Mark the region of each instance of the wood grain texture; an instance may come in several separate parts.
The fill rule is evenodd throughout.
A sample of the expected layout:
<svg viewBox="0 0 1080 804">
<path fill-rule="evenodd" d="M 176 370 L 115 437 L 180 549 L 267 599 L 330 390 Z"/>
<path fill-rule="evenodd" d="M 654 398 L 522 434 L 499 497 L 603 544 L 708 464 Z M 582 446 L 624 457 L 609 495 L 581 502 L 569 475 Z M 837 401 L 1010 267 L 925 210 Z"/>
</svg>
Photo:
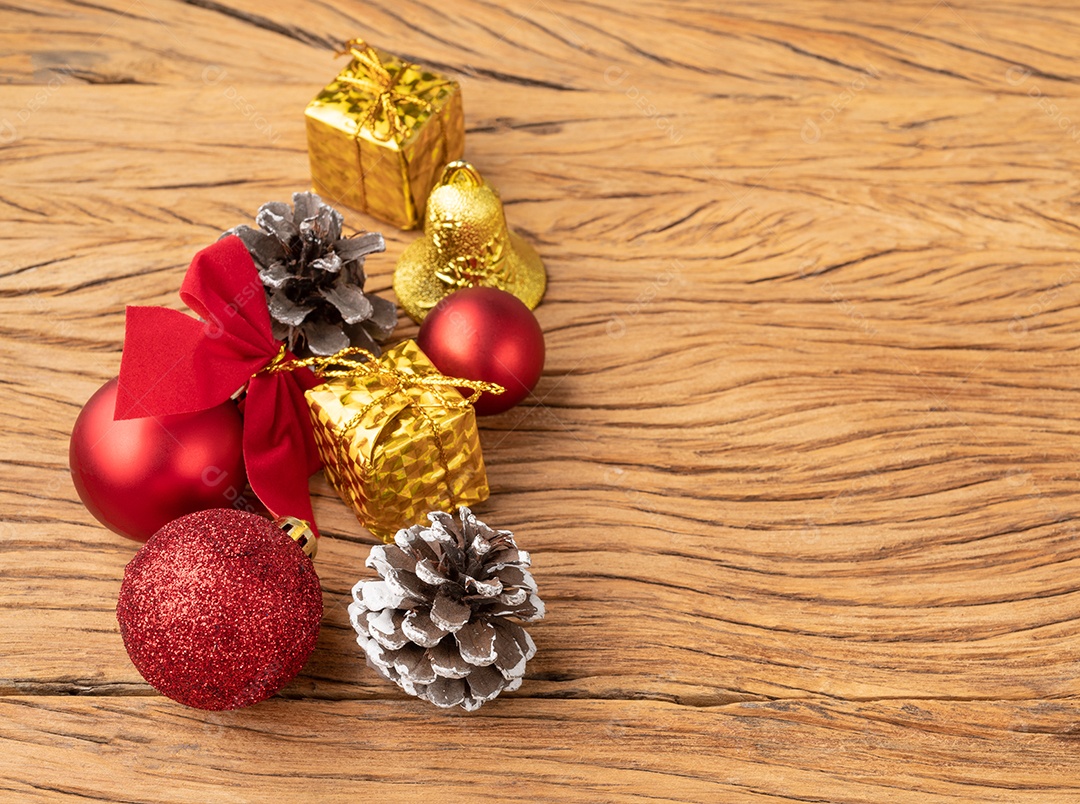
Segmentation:
<svg viewBox="0 0 1080 804">
<path fill-rule="evenodd" d="M 1080 800 L 1075 741 L 1080 729 L 1080 517 L 1076 363 L 1080 345 L 1077 169 L 1080 165 L 1080 12 L 1067 4 L 791 1 L 722 8 L 707 2 L 289 2 L 248 0 L 4 0 L 0 9 L 0 399 L 7 418 L 0 450 L 0 798 L 13 800 L 222 801 L 318 800 L 683 801 L 941 801 L 1066 802 Z M 321 478 L 312 482 L 324 538 L 317 562 L 327 604 L 322 635 L 308 668 L 277 699 L 235 714 L 190 711 L 157 696 L 128 662 L 115 624 L 115 595 L 134 546 L 97 526 L 78 502 L 67 475 L 67 435 L 82 402 L 118 369 L 125 303 L 181 305 L 175 293 L 191 255 L 258 208 L 309 183 L 301 108 L 334 73 L 333 47 L 356 34 L 461 76 L 468 126 L 467 155 L 502 192 L 510 222 L 541 249 L 551 280 L 538 316 L 547 336 L 548 365 L 532 399 L 481 427 L 494 496 L 480 511 L 531 549 L 550 617 L 530 630 L 540 647 L 522 688 L 472 715 L 445 713 L 411 700 L 364 668 L 344 610 L 372 541 Z M 350 226 L 385 231 L 388 253 L 369 261 L 369 287 L 388 294 L 394 259 L 414 237 L 350 212 Z"/>
</svg>

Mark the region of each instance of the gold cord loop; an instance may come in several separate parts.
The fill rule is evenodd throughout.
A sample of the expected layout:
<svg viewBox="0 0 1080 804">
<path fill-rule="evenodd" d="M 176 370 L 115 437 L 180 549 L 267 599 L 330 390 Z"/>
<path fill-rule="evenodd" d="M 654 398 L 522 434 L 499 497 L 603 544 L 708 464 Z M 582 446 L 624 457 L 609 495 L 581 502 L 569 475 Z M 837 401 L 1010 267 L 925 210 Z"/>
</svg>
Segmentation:
<svg viewBox="0 0 1080 804">
<path fill-rule="evenodd" d="M 470 404 L 475 403 L 482 393 L 487 392 L 497 395 L 505 392 L 505 388 L 495 383 L 446 376 L 439 373 L 421 374 L 409 373 L 383 363 L 370 351 L 361 347 L 349 347 L 330 356 L 280 361 L 276 359 L 262 371 L 271 374 L 303 368 L 310 368 L 316 376 L 323 378 L 342 378 L 366 376 L 375 376 L 395 381 L 399 387 L 458 388 L 469 388 L 473 393 L 465 400 Z"/>
</svg>

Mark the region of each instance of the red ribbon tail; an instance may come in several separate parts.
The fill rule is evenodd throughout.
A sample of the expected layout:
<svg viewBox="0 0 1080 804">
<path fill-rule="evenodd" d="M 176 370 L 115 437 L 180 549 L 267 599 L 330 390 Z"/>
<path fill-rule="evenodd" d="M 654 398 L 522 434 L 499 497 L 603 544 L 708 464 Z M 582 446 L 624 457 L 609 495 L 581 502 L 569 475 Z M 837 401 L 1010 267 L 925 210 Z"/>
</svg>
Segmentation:
<svg viewBox="0 0 1080 804">
<path fill-rule="evenodd" d="M 309 490 L 309 479 L 321 466 L 310 423 L 304 389 L 316 381 L 298 373 L 260 374 L 251 379 L 245 404 L 244 449 L 248 478 L 253 491 L 274 516 L 292 516 L 308 521 L 318 536 L 318 530 L 314 519 Z"/>
</svg>

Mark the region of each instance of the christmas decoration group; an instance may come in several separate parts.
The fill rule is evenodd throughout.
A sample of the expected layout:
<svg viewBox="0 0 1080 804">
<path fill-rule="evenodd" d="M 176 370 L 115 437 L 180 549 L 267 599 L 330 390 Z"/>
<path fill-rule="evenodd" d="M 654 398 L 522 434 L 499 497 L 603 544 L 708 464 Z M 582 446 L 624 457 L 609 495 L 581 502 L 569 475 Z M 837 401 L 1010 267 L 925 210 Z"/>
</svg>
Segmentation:
<svg viewBox="0 0 1080 804">
<path fill-rule="evenodd" d="M 392 282 L 398 304 L 420 327 L 417 337 L 386 348 L 399 324 L 395 302 L 366 289 L 368 258 L 386 251 L 385 237 L 369 230 L 347 234 L 344 214 L 310 190 L 259 207 L 253 225 L 236 225 L 195 255 L 179 290 L 192 315 L 162 307 L 128 306 L 121 369 L 87 402 L 72 428 L 69 455 L 74 487 L 90 513 L 106 528 L 143 544 L 125 569 L 117 609 L 120 632 L 133 664 L 153 688 L 181 703 L 206 710 L 251 706 L 276 693 L 298 674 L 315 649 L 323 613 L 323 596 L 313 562 L 319 533 L 307 484 L 321 469 L 362 526 L 386 544 L 372 546 L 366 565 L 380 576 L 357 582 L 348 614 L 369 667 L 408 693 L 439 706 L 471 710 L 520 684 L 536 646 L 520 622 L 536 622 L 545 614 L 526 554 L 509 531 L 491 529 L 470 510 L 490 496 L 477 417 L 500 414 L 525 400 L 540 380 L 545 358 L 544 334 L 533 312 L 547 289 L 547 271 L 533 247 L 508 227 L 499 194 L 464 156 L 464 109 L 461 88 L 453 79 L 355 40 L 347 45 L 348 65 L 310 103 L 305 113 L 312 183 L 325 197 L 406 230 L 423 225 L 423 232 L 399 254 Z"/>
</svg>

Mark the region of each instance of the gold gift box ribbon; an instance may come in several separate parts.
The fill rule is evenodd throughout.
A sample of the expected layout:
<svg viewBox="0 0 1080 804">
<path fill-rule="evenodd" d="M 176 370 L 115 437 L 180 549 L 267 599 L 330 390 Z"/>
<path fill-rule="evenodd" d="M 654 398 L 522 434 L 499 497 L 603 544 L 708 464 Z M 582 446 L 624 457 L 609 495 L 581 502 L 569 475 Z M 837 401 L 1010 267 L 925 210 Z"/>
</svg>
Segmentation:
<svg viewBox="0 0 1080 804">
<path fill-rule="evenodd" d="M 379 52 L 362 40 L 352 40 L 339 55 L 351 55 L 354 61 L 339 75 L 337 80 L 371 96 L 369 113 L 358 123 L 356 137 L 366 133 L 379 142 L 401 144 L 434 110 L 434 103 L 428 96 L 454 82 L 440 77 L 424 78 L 428 74 L 416 65 L 394 57 L 388 57 L 385 63 Z M 421 111 L 406 112 L 410 104 L 421 107 Z"/>
</svg>

